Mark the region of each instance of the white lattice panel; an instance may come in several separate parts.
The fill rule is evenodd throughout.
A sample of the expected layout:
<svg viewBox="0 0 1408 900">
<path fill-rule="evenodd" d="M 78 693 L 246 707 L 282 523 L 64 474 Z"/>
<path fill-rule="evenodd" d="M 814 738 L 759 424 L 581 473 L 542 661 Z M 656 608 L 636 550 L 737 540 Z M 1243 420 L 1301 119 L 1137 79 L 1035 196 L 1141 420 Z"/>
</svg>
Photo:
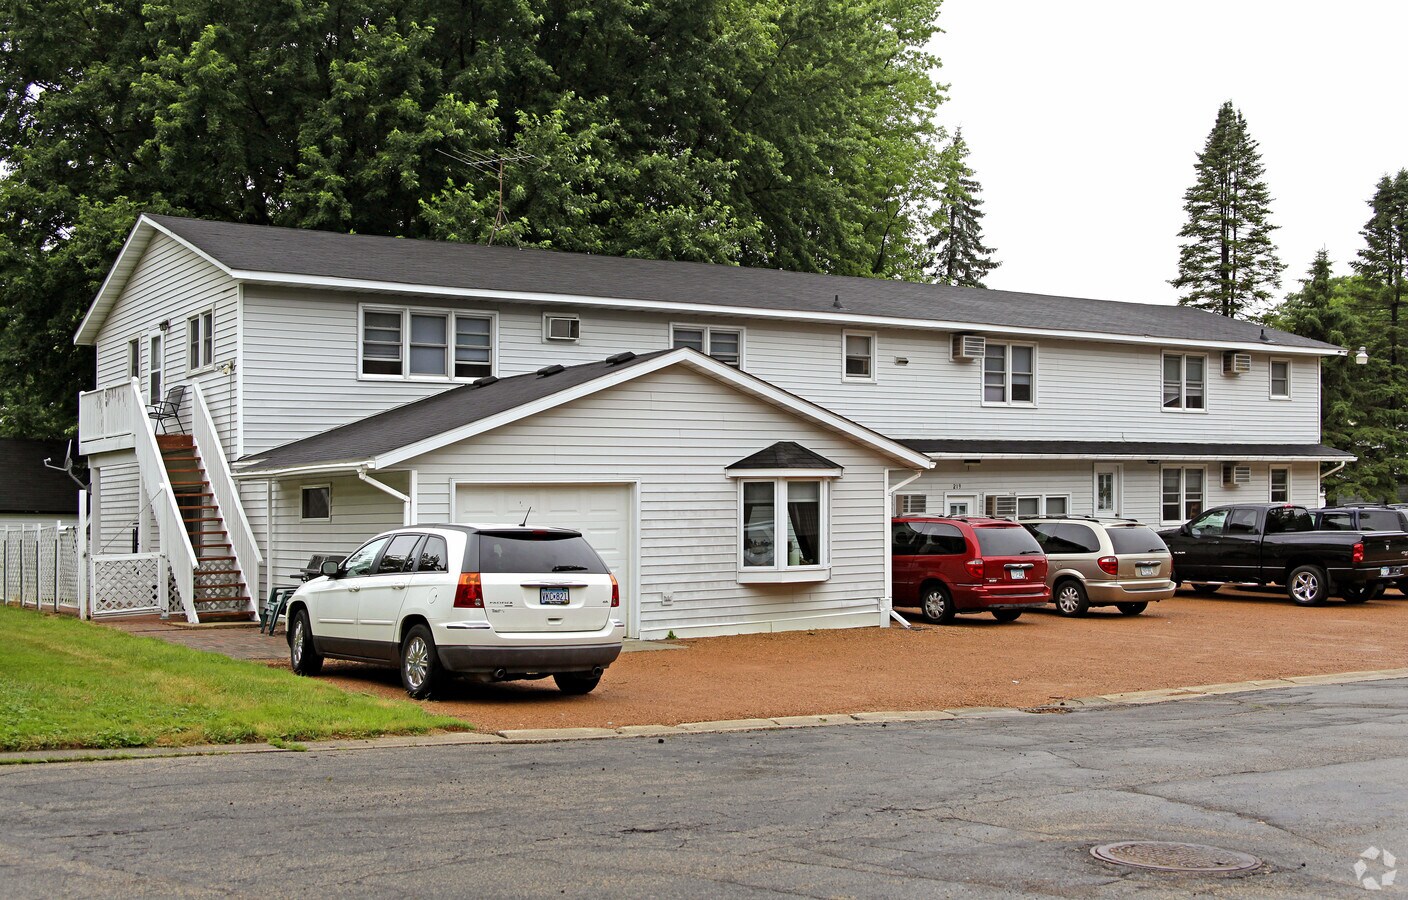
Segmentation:
<svg viewBox="0 0 1408 900">
<path fill-rule="evenodd" d="M 79 588 L 79 569 L 81 565 L 78 528 L 67 526 L 59 529 L 56 542 L 59 561 L 58 586 L 58 605 L 76 608 L 80 605 Z"/>
<path fill-rule="evenodd" d="M 36 530 L 36 576 L 37 600 L 39 604 L 55 605 L 57 597 L 58 580 L 57 564 L 58 550 L 57 543 L 59 530 L 55 527 L 41 527 Z"/>
<path fill-rule="evenodd" d="M 21 567 L 22 533 L 18 530 L 6 529 L 3 562 L 5 570 L 4 591 L 4 602 L 12 602 L 20 600 L 22 571 Z"/>
<path fill-rule="evenodd" d="M 161 556 L 157 554 L 133 554 L 114 556 L 95 556 L 93 560 L 92 614 L 96 616 L 140 612 L 157 612 L 162 610 L 165 591 L 161 591 Z"/>
</svg>

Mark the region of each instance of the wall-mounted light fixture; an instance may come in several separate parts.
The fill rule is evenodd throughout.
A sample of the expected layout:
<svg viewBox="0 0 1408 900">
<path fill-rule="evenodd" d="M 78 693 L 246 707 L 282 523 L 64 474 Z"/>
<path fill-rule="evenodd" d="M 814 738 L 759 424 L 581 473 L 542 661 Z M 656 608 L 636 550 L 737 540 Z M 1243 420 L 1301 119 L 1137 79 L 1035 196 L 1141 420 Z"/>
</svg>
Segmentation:
<svg viewBox="0 0 1408 900">
<path fill-rule="evenodd" d="M 1355 354 L 1355 362 L 1359 365 L 1367 365 L 1369 359 L 1369 355 L 1365 346 L 1361 346 Z"/>
<path fill-rule="evenodd" d="M 169 330 L 171 324 L 169 320 L 162 320 L 158 325 L 159 331 L 165 332 Z"/>
</svg>

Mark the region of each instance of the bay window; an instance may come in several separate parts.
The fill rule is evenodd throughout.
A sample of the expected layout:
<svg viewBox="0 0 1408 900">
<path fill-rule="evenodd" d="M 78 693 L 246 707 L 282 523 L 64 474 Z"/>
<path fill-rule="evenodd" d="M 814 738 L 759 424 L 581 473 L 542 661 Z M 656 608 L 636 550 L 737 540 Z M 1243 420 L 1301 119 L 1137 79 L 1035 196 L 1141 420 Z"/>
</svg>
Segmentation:
<svg viewBox="0 0 1408 900">
<path fill-rule="evenodd" d="M 740 482 L 741 499 L 740 574 L 820 571 L 826 566 L 829 535 L 826 520 L 826 486 L 822 480 L 779 479 L 775 480 L 748 480 Z"/>
</svg>

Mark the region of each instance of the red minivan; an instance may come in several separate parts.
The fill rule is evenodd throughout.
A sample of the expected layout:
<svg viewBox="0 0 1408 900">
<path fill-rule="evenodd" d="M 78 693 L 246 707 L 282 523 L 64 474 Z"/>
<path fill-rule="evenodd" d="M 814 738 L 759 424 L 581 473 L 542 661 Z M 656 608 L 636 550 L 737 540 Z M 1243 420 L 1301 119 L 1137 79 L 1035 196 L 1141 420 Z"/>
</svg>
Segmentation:
<svg viewBox="0 0 1408 900">
<path fill-rule="evenodd" d="M 892 520 L 892 574 L 893 606 L 919 608 L 929 621 L 946 624 L 957 614 L 990 612 L 1000 622 L 1015 621 L 1024 609 L 1038 609 L 1050 602 L 1051 594 L 1046 582 L 1048 562 L 1041 547 L 1026 529 L 1014 521 L 980 517 L 899 517 Z"/>
</svg>

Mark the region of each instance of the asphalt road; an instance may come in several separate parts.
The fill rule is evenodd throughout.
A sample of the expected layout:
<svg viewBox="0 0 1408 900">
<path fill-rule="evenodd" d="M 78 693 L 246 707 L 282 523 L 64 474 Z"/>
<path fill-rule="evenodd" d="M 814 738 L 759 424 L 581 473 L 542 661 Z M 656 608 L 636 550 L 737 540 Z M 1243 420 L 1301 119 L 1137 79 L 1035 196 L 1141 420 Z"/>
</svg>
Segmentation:
<svg viewBox="0 0 1408 900">
<path fill-rule="evenodd" d="M 918 724 L 838 726 L 782 731 L 508 746 L 494 745 L 205 757 L 0 768 L 0 894 L 6 898 L 159 895 L 478 897 L 755 897 L 781 895 L 854 897 L 1215 895 L 1220 896 L 1365 896 L 1352 867 L 1367 847 L 1385 848 L 1408 861 L 1408 680 L 1285 689 L 1196 701 Z M 1090 846 L 1124 838 L 1208 843 L 1257 855 L 1266 867 L 1239 877 L 1180 876 L 1120 869 L 1092 860 Z M 1408 874 L 1380 895 L 1408 890 Z M 1385 874 L 1381 856 L 1366 873 Z"/>
</svg>

